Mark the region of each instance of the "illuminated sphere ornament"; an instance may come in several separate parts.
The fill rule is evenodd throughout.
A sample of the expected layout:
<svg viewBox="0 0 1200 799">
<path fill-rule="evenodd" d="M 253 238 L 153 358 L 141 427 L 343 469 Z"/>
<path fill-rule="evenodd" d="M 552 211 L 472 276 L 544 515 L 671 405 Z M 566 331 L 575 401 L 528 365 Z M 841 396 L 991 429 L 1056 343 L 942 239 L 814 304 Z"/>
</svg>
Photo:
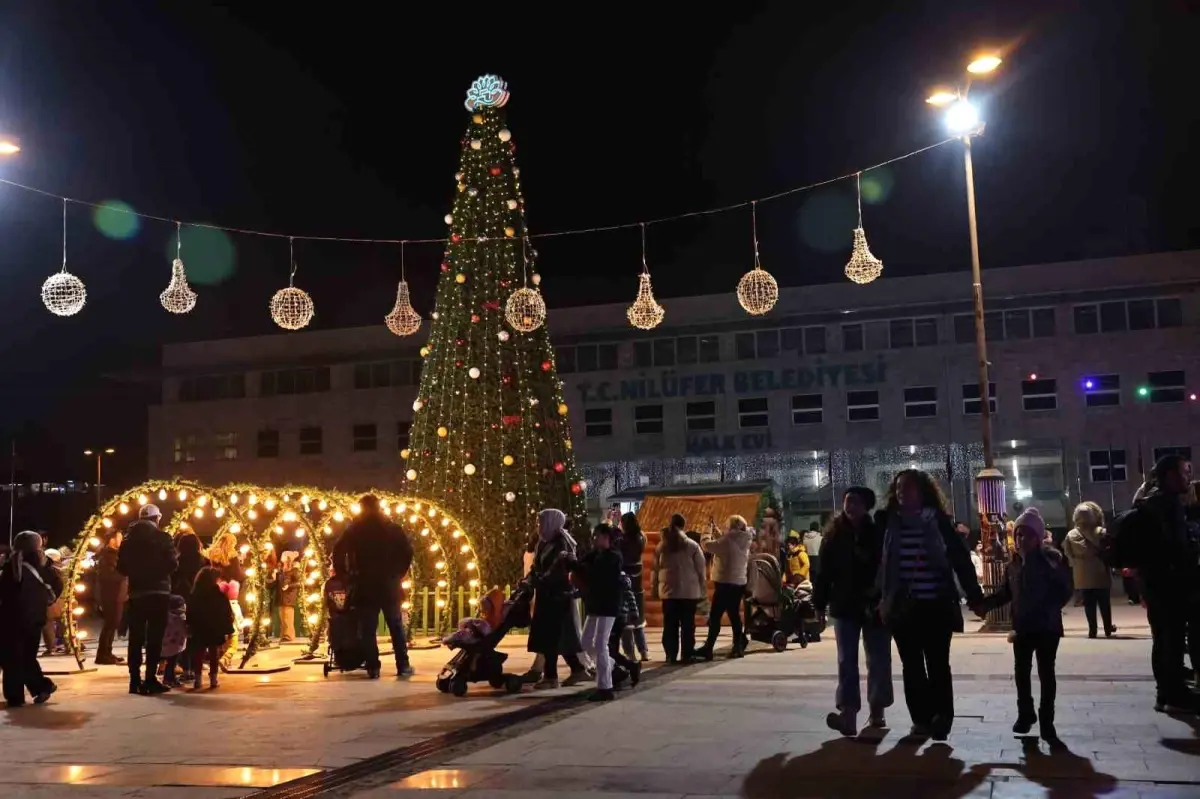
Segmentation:
<svg viewBox="0 0 1200 799">
<path fill-rule="evenodd" d="M 408 459 L 411 453 L 408 448 L 403 448 L 400 453 L 402 459 Z"/>
<path fill-rule="evenodd" d="M 531 276 L 531 281 L 535 286 L 540 285 L 541 279 L 542 279 L 540 274 L 535 272 Z"/>
<path fill-rule="evenodd" d="M 417 476 L 417 473 L 415 469 L 409 469 L 406 474 L 407 480 L 415 480 Z"/>
<path fill-rule="evenodd" d="M 473 379 L 478 379 L 481 374 L 480 370 L 476 367 L 471 367 L 468 371 L 469 376 Z"/>
<path fill-rule="evenodd" d="M 272 318 L 279 327 L 289 330 L 299 330 L 307 326 L 311 322 L 315 311 L 314 304 L 310 296 L 304 291 L 293 286 L 289 286 L 276 292 L 270 302 L 270 310 Z"/>
<path fill-rule="evenodd" d="M 471 149 L 476 150 L 480 150 L 482 145 L 481 141 L 477 139 L 470 140 L 470 145 Z"/>
<path fill-rule="evenodd" d="M 639 277 L 639 288 L 635 301 L 627 310 L 627 318 L 634 327 L 644 330 L 649 330 L 658 326 L 662 321 L 665 315 L 665 309 L 656 302 L 653 294 L 650 276 L 648 272 L 643 272 Z"/>
<path fill-rule="evenodd" d="M 562 416 L 566 416 L 568 412 L 568 406 L 564 403 L 560 403 L 557 407 L 557 411 L 558 415 Z"/>
<path fill-rule="evenodd" d="M 765 314 L 773 308 L 778 300 L 779 291 L 777 282 L 769 273 L 756 264 L 752 270 L 743 275 L 738 284 L 736 292 L 739 303 L 750 314 L 756 316 Z"/>
<path fill-rule="evenodd" d="M 442 427 L 438 427 L 436 432 L 439 438 L 444 438 L 448 436 L 448 429 L 443 426 Z"/>
<path fill-rule="evenodd" d="M 516 498 L 516 494 L 510 491 L 505 494 L 505 500 L 510 503 L 514 502 Z"/>
<path fill-rule="evenodd" d="M 497 334 L 498 340 L 502 342 L 506 342 L 510 339 L 510 334 L 504 330 L 500 330 Z"/>
<path fill-rule="evenodd" d="M 486 107 L 502 107 L 507 103 L 509 96 L 506 82 L 497 75 L 485 74 L 474 80 L 468 90 L 464 106 L 470 111 Z"/>
<path fill-rule="evenodd" d="M 499 139 L 503 142 L 507 142 L 511 140 L 512 136 L 511 132 L 505 128 L 499 131 L 497 135 Z"/>
<path fill-rule="evenodd" d="M 464 473 L 468 476 L 476 474 L 476 468 L 474 464 L 468 463 L 464 466 Z"/>
<path fill-rule="evenodd" d="M 430 353 L 430 348 L 427 346 L 423 346 L 419 351 L 420 357 L 427 357 Z"/>
<path fill-rule="evenodd" d="M 505 236 L 511 238 L 515 236 L 515 228 L 511 227 L 512 226 L 508 226 L 504 228 L 504 232 Z"/>
<path fill-rule="evenodd" d="M 84 306 L 86 302 L 86 290 L 82 281 L 74 275 L 63 270 L 49 277 L 43 284 L 41 291 L 42 300 L 48 310 L 58 316 L 64 317 L 76 315 Z"/>
<path fill-rule="evenodd" d="M 866 284 L 872 282 L 880 276 L 883 270 L 883 262 L 874 256 L 869 249 L 863 228 L 858 226 L 853 232 L 853 247 L 851 257 L 845 268 L 845 274 L 852 281 L 859 284 Z"/>
<path fill-rule="evenodd" d="M 509 210 L 516 210 L 518 206 L 518 201 L 514 199 L 509 199 L 506 204 Z"/>
<path fill-rule="evenodd" d="M 444 216 L 444 220 L 445 224 L 449 225 L 453 223 L 453 215 L 448 213 Z"/>
<path fill-rule="evenodd" d="M 402 337 L 411 335 L 419 330 L 423 319 L 412 306 L 408 287 L 406 281 L 402 279 L 399 283 L 395 305 L 389 314 L 385 318 L 386 325 L 393 334 Z"/>
<path fill-rule="evenodd" d="M 513 465 L 514 461 L 513 456 L 509 455 L 504 455 L 502 461 L 505 466 L 509 466 Z"/>
<path fill-rule="evenodd" d="M 197 298 L 196 292 L 191 289 L 187 281 L 184 264 L 181 259 L 175 258 L 172 264 L 172 276 L 168 286 L 160 295 L 160 303 L 169 313 L 182 314 L 190 312 L 195 306 Z"/>
<path fill-rule="evenodd" d="M 457 273 L 455 277 L 455 283 L 462 284 L 466 282 L 466 275 L 462 273 Z"/>
<path fill-rule="evenodd" d="M 412 405 L 414 412 L 422 410 L 423 405 L 423 401 L 419 399 L 415 399 Z"/>
<path fill-rule="evenodd" d="M 530 333 L 537 329 L 544 323 L 546 316 L 546 307 L 543 299 L 537 290 L 526 287 L 522 287 L 514 292 L 507 300 L 505 310 L 506 318 L 510 326 L 519 332 Z"/>
</svg>

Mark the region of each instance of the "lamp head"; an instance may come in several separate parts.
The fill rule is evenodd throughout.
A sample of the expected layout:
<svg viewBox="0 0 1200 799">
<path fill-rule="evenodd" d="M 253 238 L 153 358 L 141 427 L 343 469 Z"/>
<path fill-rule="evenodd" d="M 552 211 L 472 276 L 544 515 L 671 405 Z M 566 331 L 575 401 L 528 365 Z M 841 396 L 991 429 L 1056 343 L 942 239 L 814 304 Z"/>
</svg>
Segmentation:
<svg viewBox="0 0 1200 799">
<path fill-rule="evenodd" d="M 938 107 L 943 107 L 949 105 L 958 99 L 958 93 L 944 89 L 940 89 L 933 92 L 926 100 L 927 103 Z"/>
<path fill-rule="evenodd" d="M 961 136 L 969 135 L 979 132 L 982 126 L 978 109 L 966 99 L 959 99 L 950 105 L 946 113 L 945 120 L 946 126 L 950 133 Z"/>
<path fill-rule="evenodd" d="M 1002 62 L 1001 58 L 993 54 L 985 54 L 976 58 L 969 63 L 966 68 L 968 72 L 974 75 L 981 75 L 993 72 Z"/>
</svg>

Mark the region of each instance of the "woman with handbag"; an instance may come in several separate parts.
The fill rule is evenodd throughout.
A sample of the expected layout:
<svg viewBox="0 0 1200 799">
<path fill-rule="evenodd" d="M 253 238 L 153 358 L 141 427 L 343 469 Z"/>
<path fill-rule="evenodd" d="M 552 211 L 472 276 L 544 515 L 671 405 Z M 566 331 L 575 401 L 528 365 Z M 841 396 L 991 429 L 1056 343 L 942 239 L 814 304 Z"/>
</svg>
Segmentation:
<svg viewBox="0 0 1200 799">
<path fill-rule="evenodd" d="M 39 640 L 46 621 L 48 608 L 62 592 L 63 584 L 56 571 L 49 566 L 45 557 L 41 535 L 35 532 L 23 531 L 14 538 L 12 554 L 0 572 L 0 650 L 2 657 L 4 698 L 10 708 L 25 705 L 25 690 L 29 691 L 37 705 L 45 703 L 56 690 L 55 684 L 44 676 L 37 659 Z"/>
<path fill-rule="evenodd" d="M 813 581 L 813 605 L 820 613 L 828 609 L 833 622 L 837 652 L 838 678 L 835 700 L 837 712 L 827 715 L 827 726 L 847 736 L 857 735 L 857 714 L 861 707 L 859 671 L 860 637 L 865 654 L 868 674 L 869 727 L 886 728 L 885 711 L 894 702 L 891 669 L 891 635 L 879 618 L 876 579 L 882 554 L 883 539 L 870 514 L 876 502 L 874 491 L 858 485 L 846 490 L 842 497 L 842 511 L 830 520 L 823 535 L 820 557 L 823 567 Z"/>
<path fill-rule="evenodd" d="M 881 618 L 892 633 L 902 663 L 905 698 L 913 724 L 910 735 L 942 741 L 948 737 L 954 718 L 953 688 L 949 658 L 952 634 L 965 629 L 955 581 L 956 576 L 971 608 L 978 608 L 984 599 L 966 548 L 954 528 L 942 494 L 935 481 L 925 472 L 907 468 L 896 475 L 889 489 L 885 508 L 875 518 L 884 536 L 878 580 Z"/>
</svg>

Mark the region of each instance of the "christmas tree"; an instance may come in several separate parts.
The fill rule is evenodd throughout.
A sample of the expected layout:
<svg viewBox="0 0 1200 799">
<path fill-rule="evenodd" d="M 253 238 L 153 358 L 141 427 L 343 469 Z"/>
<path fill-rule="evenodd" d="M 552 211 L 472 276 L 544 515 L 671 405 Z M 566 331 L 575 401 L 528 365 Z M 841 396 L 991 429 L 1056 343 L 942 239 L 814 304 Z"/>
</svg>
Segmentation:
<svg viewBox="0 0 1200 799">
<path fill-rule="evenodd" d="M 525 208 L 512 133 L 505 127 L 506 84 L 490 74 L 474 81 L 467 95 L 468 125 L 462 144 L 453 208 L 446 218 L 449 229 L 428 342 L 421 352 L 425 359 L 406 458 L 408 491 L 450 510 L 464 525 L 476 548 L 483 585 L 509 585 L 520 578 L 523 546 L 536 527 L 536 515 L 542 508 L 557 507 L 573 520 L 584 519 L 584 486 L 574 464 L 568 414 L 548 332 L 526 225 Z"/>
</svg>

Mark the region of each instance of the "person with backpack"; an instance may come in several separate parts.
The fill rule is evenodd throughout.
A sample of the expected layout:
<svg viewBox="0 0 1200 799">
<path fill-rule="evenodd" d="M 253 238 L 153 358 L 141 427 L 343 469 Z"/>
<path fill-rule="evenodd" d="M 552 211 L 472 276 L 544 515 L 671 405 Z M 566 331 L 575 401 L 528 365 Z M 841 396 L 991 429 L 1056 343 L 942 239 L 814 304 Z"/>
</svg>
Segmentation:
<svg viewBox="0 0 1200 799">
<path fill-rule="evenodd" d="M 129 528 L 118 550 L 117 571 L 128 578 L 129 601 L 128 605 L 129 633 L 128 658 L 130 679 L 129 694 L 161 694 L 170 690 L 156 676 L 169 614 L 172 576 L 178 565 L 178 557 L 171 536 L 159 529 L 162 513 L 154 504 L 146 504 L 139 509 L 138 518 Z M 146 675 L 141 677 L 143 646 L 145 650 Z"/>
<path fill-rule="evenodd" d="M 1071 567 L 1074 588 L 1082 594 L 1090 638 L 1097 638 L 1097 608 L 1103 621 L 1105 637 L 1111 637 L 1118 629 L 1113 625 L 1110 599 L 1112 580 L 1111 571 L 1108 563 L 1110 544 L 1108 535 L 1104 527 L 1103 511 L 1096 503 L 1088 501 L 1078 504 L 1073 513 L 1073 527 L 1064 540 L 1063 551 Z"/>
<path fill-rule="evenodd" d="M 1113 549 L 1115 565 L 1137 569 L 1152 635 L 1152 667 L 1156 685 L 1155 711 L 1169 713 L 1195 713 L 1198 705 L 1184 681 L 1183 668 L 1188 612 L 1200 599 L 1200 557 L 1188 534 L 1185 502 L 1191 478 L 1191 463 L 1181 455 L 1166 455 L 1155 464 L 1150 483 L 1139 490 L 1134 506 L 1116 519 L 1116 537 Z"/>
<path fill-rule="evenodd" d="M 44 704 L 58 688 L 44 675 L 37 659 L 39 640 L 46 621 L 48 608 L 62 592 L 63 584 L 56 571 L 47 564 L 41 536 L 37 532 L 25 531 L 18 534 L 13 541 L 12 552 L 0 571 L 0 665 L 3 669 L 3 695 L 10 709 L 25 704 L 25 690 L 29 691 L 36 704 Z"/>
</svg>

